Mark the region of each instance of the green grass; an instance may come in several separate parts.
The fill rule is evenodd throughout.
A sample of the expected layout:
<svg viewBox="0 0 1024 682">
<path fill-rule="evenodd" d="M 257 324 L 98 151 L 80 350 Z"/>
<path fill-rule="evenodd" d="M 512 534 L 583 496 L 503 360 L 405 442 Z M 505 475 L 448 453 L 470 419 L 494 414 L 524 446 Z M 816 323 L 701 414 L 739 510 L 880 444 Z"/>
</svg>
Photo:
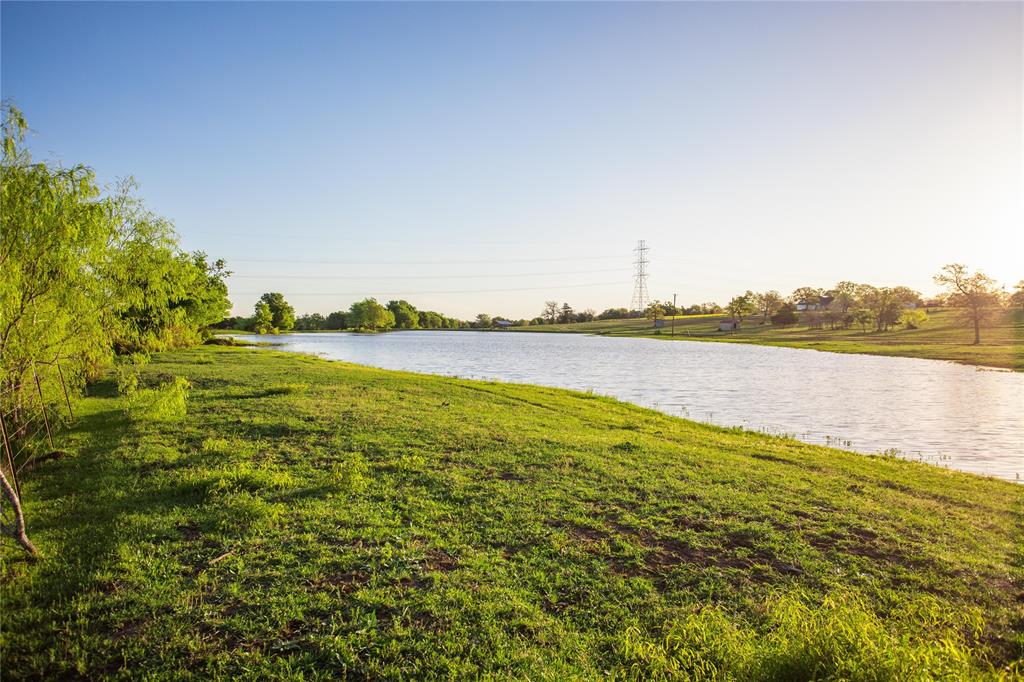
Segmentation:
<svg viewBox="0 0 1024 682">
<path fill-rule="evenodd" d="M 620 679 L 855 680 L 1008 679 L 1021 672 L 1024 487 L 887 457 L 870 457 L 686 421 L 586 393 L 391 372 L 267 350 L 209 347 L 157 356 L 142 371 L 144 383 L 171 374 L 191 382 L 186 417 L 176 422 L 129 419 L 110 381 L 94 386 L 60 447 L 69 455 L 43 463 L 24 477 L 30 535 L 47 558 L 34 563 L 7 542 L 2 545 L 2 659 L 5 678 L 241 679 L 418 678 Z"/>
<path fill-rule="evenodd" d="M 1024 311 L 1016 308 L 1002 312 L 993 326 L 982 329 L 982 344 L 973 346 L 973 329 L 965 327 L 959 322 L 959 311 L 948 309 L 933 311 L 919 329 L 899 329 L 885 332 L 863 331 L 859 327 L 846 330 L 812 329 L 799 325 L 782 328 L 760 323 L 759 316 L 746 321 L 741 329 L 733 332 L 718 331 L 719 322 L 726 315 L 699 315 L 676 317 L 675 337 L 670 336 L 669 319 L 663 329 L 655 329 L 651 320 L 642 319 L 597 321 L 585 323 L 515 327 L 513 331 L 586 333 L 616 336 L 632 336 L 682 340 L 731 342 L 813 349 L 832 352 L 855 353 L 947 360 L 968 364 L 1003 368 L 1024 371 Z"/>
</svg>

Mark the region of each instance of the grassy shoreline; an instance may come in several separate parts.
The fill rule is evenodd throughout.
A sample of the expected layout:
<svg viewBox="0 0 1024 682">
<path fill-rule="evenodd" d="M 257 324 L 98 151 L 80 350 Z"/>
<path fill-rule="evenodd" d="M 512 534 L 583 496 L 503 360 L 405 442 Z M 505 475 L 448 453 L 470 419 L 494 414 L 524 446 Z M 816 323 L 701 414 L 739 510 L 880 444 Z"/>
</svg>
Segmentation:
<svg viewBox="0 0 1024 682">
<path fill-rule="evenodd" d="M 212 346 L 156 356 L 142 380 L 181 375 L 193 383 L 188 415 L 180 422 L 132 421 L 110 381 L 95 385 L 61 446 L 70 455 L 41 465 L 25 478 L 29 531 L 48 559 L 33 563 L 4 543 L 1 657 L 8 679 L 68 677 L 412 678 L 477 676 L 555 678 L 845 679 L 997 679 L 1023 656 L 1024 490 L 1010 483 L 884 457 L 871 457 L 691 422 L 602 397 L 543 387 L 489 383 L 388 371 L 263 349 Z"/>
<path fill-rule="evenodd" d="M 718 331 L 718 324 L 723 315 L 695 315 L 676 318 L 675 336 L 671 336 L 670 319 L 662 329 L 654 329 L 652 321 L 643 319 L 599 321 L 584 323 L 515 327 L 510 329 L 517 332 L 580 333 L 613 336 L 627 336 L 670 340 L 739 343 L 809 349 L 830 352 L 878 355 L 943 360 L 978 366 L 1024 371 L 1024 311 L 1013 309 L 1004 312 L 998 323 L 982 330 L 982 345 L 972 345 L 972 331 L 958 324 L 955 310 L 934 311 L 918 330 L 901 329 L 885 332 L 866 332 L 857 329 L 843 330 L 812 330 L 799 326 L 781 328 L 759 324 L 758 317 L 746 322 L 740 330 L 729 332 Z"/>
</svg>

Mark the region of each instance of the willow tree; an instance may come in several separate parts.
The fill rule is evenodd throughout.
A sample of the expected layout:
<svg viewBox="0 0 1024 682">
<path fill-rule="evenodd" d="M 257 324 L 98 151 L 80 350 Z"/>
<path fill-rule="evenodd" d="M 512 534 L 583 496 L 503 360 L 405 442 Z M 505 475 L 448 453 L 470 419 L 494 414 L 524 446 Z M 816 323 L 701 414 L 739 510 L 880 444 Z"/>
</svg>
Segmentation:
<svg viewBox="0 0 1024 682">
<path fill-rule="evenodd" d="M 87 379 L 99 376 L 110 362 L 115 351 L 157 350 L 196 342 L 200 329 L 223 318 L 228 306 L 223 263 L 208 264 L 204 254 L 183 254 L 170 223 L 147 212 L 128 181 L 104 195 L 92 170 L 81 164 L 69 167 L 34 161 L 24 145 L 26 121 L 14 106 L 3 107 L 0 200 L 0 409 L 7 436 L 16 439 L 26 436 L 39 411 L 77 395 Z M 16 466 L 8 451 L 0 473 L 4 477 L 3 494 L 16 490 Z"/>
<path fill-rule="evenodd" d="M 34 162 L 23 146 L 26 127 L 24 116 L 15 107 L 5 107 L 3 114 L 0 202 L 0 413 L 6 420 L 8 435 L 15 437 L 30 419 L 37 390 L 43 404 L 57 401 L 59 388 L 52 372 L 36 372 L 41 364 L 58 364 L 70 383 L 81 383 L 102 364 L 110 352 L 108 328 L 113 319 L 112 293 L 98 275 L 111 267 L 109 244 L 117 240 L 118 232 L 113 201 L 102 199 L 92 171 L 81 164 L 67 169 Z M 13 509 L 15 520 L 6 522 L 3 529 L 34 553 L 24 534 L 23 516 L 12 485 L 16 466 L 9 453 L 4 467 L 0 467 L 1 486 Z M 40 376 L 40 386 L 33 383 Z"/>
</svg>

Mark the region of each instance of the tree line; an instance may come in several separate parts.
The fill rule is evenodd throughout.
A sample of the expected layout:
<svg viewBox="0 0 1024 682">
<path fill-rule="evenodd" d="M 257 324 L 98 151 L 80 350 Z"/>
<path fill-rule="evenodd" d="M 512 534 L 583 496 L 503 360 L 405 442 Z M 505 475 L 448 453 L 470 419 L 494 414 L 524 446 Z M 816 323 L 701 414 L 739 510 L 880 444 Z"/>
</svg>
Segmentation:
<svg viewBox="0 0 1024 682">
<path fill-rule="evenodd" d="M 253 315 L 248 317 L 230 317 L 217 324 L 218 328 L 253 332 L 261 334 L 291 331 L 351 330 L 364 331 L 386 331 L 394 329 L 458 329 L 469 324 L 435 311 L 419 310 L 406 300 L 392 300 L 383 305 L 374 298 L 368 298 L 353 303 L 348 310 L 339 310 L 326 315 L 315 313 L 296 316 L 294 309 L 279 292 L 269 292 L 262 295 L 255 305 Z"/>
<path fill-rule="evenodd" d="M 847 329 L 857 325 L 864 331 L 888 331 L 901 325 L 913 329 L 926 319 L 926 312 L 922 307 L 951 307 L 959 310 L 962 323 L 973 329 L 975 345 L 981 342 L 981 328 L 990 322 L 1005 305 L 1024 305 L 1024 280 L 1018 282 L 1012 295 L 1005 292 L 991 277 L 980 271 L 971 272 L 964 264 L 955 263 L 944 266 L 932 279 L 943 289 L 938 296 L 926 302 L 920 293 L 906 286 L 881 287 L 842 280 L 831 288 L 799 287 L 786 297 L 774 290 L 759 292 L 749 290 L 732 298 L 724 309 L 738 327 L 751 318 L 759 319 L 759 323 L 786 326 L 802 323 L 811 328 Z M 648 318 L 661 313 L 656 302 L 648 311 Z"/>
</svg>

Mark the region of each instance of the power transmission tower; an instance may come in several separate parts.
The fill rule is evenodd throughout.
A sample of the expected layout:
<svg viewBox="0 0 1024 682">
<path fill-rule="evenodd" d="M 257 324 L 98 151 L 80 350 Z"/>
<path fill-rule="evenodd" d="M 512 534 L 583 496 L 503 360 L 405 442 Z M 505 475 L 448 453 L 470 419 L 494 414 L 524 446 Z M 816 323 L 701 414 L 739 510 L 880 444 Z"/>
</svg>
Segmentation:
<svg viewBox="0 0 1024 682">
<path fill-rule="evenodd" d="M 647 258 L 647 253 L 649 248 L 646 244 L 645 240 L 639 240 L 633 252 L 636 254 L 634 262 L 635 268 L 635 281 L 630 310 L 637 311 L 635 310 L 644 311 L 647 307 L 649 303 L 649 296 L 647 286 L 647 280 L 648 276 L 647 269 L 649 262 Z"/>
</svg>

